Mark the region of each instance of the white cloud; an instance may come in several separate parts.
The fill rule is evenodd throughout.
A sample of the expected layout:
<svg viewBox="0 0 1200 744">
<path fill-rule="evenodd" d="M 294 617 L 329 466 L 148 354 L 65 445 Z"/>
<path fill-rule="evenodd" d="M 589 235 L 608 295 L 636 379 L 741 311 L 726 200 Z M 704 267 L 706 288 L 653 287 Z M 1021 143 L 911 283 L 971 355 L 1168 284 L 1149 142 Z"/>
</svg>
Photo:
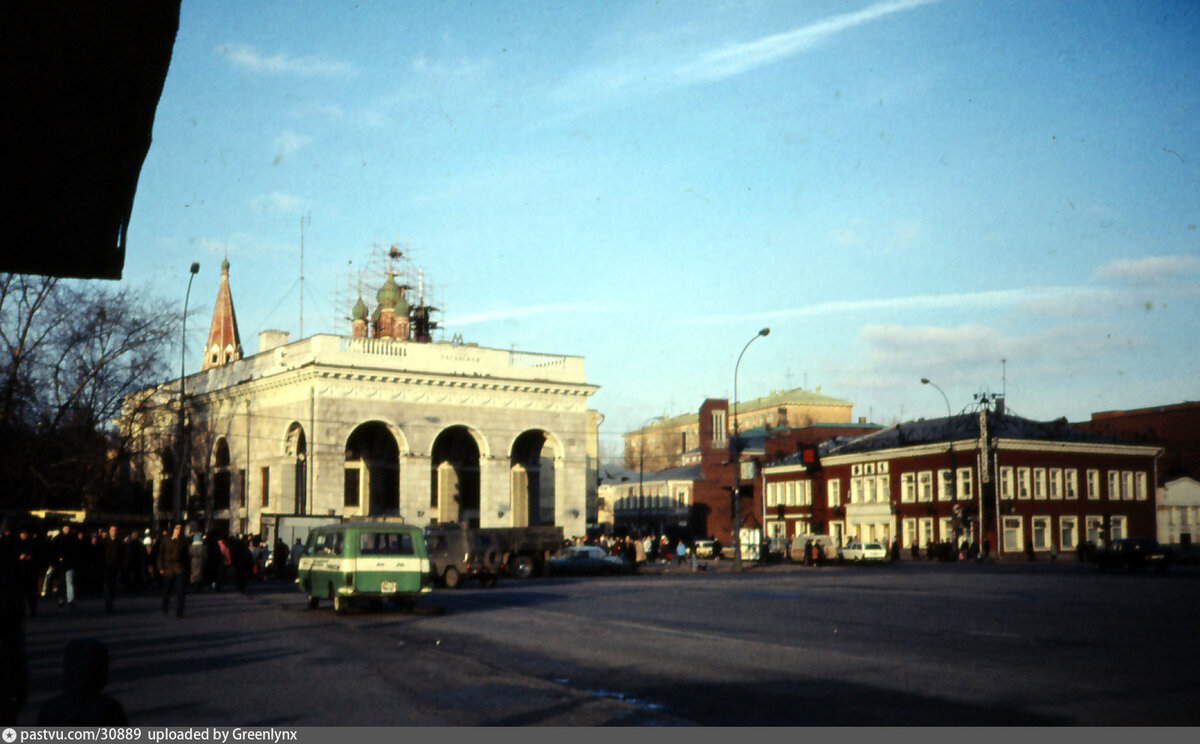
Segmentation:
<svg viewBox="0 0 1200 744">
<path fill-rule="evenodd" d="M 745 314 L 696 317 L 685 320 L 684 324 L 711 324 L 715 322 L 740 322 L 836 315 L 851 313 L 892 313 L 902 311 L 937 310 L 958 310 L 1034 306 L 1043 305 L 1069 297 L 1082 301 L 1089 297 L 1106 293 L 1106 290 L 1081 287 L 1033 287 L 1014 289 L 932 295 L 918 295 L 879 299 L 865 299 L 818 303 L 808 306 Z"/>
<path fill-rule="evenodd" d="M 688 38 L 645 38 L 636 43 L 622 38 L 621 49 L 637 46 L 637 53 L 576 73 L 559 88 L 558 96 L 565 99 L 586 101 L 639 88 L 647 91 L 719 81 L 791 58 L 849 30 L 907 10 L 934 3 L 941 0 L 895 0 L 871 5 L 859 11 L 837 15 L 791 30 L 746 42 L 729 43 L 688 53 L 677 52 L 672 60 L 670 49 L 693 46 Z"/>
<path fill-rule="evenodd" d="M 306 147 L 314 142 L 313 137 L 289 131 L 285 131 L 274 141 L 274 146 L 276 153 L 274 161 L 277 164 L 283 160 L 293 156 Z"/>
<path fill-rule="evenodd" d="M 255 211 L 265 214 L 279 214 L 290 215 L 299 214 L 307 207 L 307 202 L 303 198 L 293 195 L 280 192 L 274 192 L 267 194 L 261 194 L 252 199 L 251 204 Z"/>
<path fill-rule="evenodd" d="M 815 46 L 840 33 L 903 11 L 929 4 L 938 0 L 898 0 L 893 2 L 877 3 L 859 11 L 838 15 L 782 33 L 772 35 L 749 42 L 729 44 L 703 53 L 695 60 L 676 69 L 673 76 L 683 83 L 716 81 L 746 72 L 796 55 Z"/>
<path fill-rule="evenodd" d="M 600 313 L 609 311 L 604 306 L 594 303 L 564 303 L 508 308 L 470 313 L 447 319 L 443 325 L 447 327 L 455 327 L 552 314 L 557 315 L 569 313 Z"/>
<path fill-rule="evenodd" d="M 1096 269 L 1095 274 L 1096 279 L 1115 281 L 1136 286 L 1151 286 L 1177 283 L 1187 281 L 1196 282 L 1200 277 L 1200 257 L 1183 255 L 1149 256 L 1137 259 L 1122 259 L 1103 264 Z"/>
<path fill-rule="evenodd" d="M 288 74 L 309 77 L 342 77 L 357 74 L 354 66 L 348 63 L 316 57 L 293 57 L 285 53 L 281 53 L 265 56 L 248 44 L 226 44 L 216 48 L 215 53 L 225 58 L 236 66 L 255 72 L 275 75 Z"/>
</svg>

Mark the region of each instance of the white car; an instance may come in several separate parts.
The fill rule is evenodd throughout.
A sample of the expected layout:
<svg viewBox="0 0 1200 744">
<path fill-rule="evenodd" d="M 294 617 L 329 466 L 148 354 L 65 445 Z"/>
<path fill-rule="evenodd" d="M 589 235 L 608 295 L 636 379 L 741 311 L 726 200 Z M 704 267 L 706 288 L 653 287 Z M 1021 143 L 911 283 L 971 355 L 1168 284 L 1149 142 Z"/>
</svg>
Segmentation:
<svg viewBox="0 0 1200 744">
<path fill-rule="evenodd" d="M 864 542 L 852 541 L 839 552 L 839 560 L 861 562 L 865 561 L 884 562 L 888 559 L 888 551 L 883 545 L 877 542 Z"/>
</svg>

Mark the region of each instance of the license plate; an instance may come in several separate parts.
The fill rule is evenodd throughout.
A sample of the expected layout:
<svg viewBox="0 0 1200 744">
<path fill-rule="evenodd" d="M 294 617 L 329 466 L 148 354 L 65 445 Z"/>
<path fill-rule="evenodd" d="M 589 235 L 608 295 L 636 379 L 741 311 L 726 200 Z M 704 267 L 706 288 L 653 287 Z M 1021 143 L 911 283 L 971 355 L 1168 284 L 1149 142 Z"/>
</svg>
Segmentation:
<svg viewBox="0 0 1200 744">
<path fill-rule="evenodd" d="M 395 593 L 397 590 L 397 583 L 394 581 L 381 581 L 381 593 Z"/>
</svg>

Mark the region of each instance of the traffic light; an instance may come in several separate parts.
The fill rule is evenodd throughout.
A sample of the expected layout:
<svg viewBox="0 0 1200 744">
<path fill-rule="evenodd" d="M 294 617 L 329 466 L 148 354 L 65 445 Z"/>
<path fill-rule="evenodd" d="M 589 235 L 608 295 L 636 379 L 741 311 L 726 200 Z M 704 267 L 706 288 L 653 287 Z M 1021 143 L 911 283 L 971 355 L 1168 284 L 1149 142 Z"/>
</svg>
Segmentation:
<svg viewBox="0 0 1200 744">
<path fill-rule="evenodd" d="M 804 466 L 807 472 L 813 472 L 821 469 L 818 451 L 815 446 L 805 446 L 801 448 L 801 462 Z"/>
</svg>

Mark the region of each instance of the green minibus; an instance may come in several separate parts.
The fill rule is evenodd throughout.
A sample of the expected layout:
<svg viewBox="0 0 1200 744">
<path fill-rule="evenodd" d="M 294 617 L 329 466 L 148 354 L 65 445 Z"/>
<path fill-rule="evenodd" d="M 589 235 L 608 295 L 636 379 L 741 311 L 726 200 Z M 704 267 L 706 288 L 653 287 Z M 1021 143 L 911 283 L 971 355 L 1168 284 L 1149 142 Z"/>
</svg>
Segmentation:
<svg viewBox="0 0 1200 744">
<path fill-rule="evenodd" d="M 297 586 L 307 595 L 309 609 L 316 609 L 321 599 L 331 600 L 336 613 L 345 613 L 354 598 L 366 598 L 377 604 L 389 598 L 403 608 L 411 609 L 419 596 L 432 591 L 432 577 L 422 529 L 411 525 L 383 522 L 349 522 L 314 528 L 309 534 L 305 552 L 298 564 Z"/>
</svg>

